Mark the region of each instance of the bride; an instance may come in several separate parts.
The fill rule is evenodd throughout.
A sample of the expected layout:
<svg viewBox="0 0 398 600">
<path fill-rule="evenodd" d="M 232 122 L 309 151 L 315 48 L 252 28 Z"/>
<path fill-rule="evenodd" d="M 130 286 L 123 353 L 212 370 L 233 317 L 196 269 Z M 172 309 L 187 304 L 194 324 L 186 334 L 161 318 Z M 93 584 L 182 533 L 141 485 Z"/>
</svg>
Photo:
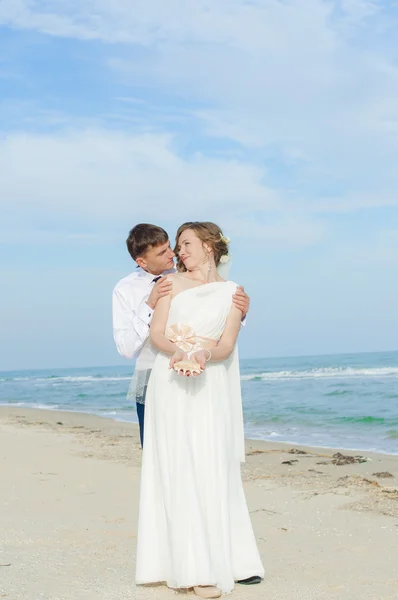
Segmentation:
<svg viewBox="0 0 398 600">
<path fill-rule="evenodd" d="M 172 286 L 172 293 L 158 302 L 150 329 L 151 344 L 159 350 L 151 375 L 146 398 L 145 443 L 143 454 L 137 552 L 136 584 L 164 582 L 171 588 L 193 588 L 196 595 L 205 598 L 215 598 L 233 590 L 235 581 L 265 576 L 252 528 L 241 479 L 240 462 L 244 460 L 244 440 L 239 368 L 236 341 L 241 325 L 242 313 L 231 303 L 236 283 L 222 280 L 216 268 L 228 257 L 228 241 L 218 226 L 212 223 L 191 222 L 181 226 L 176 235 L 177 273 L 169 276 Z"/>
</svg>

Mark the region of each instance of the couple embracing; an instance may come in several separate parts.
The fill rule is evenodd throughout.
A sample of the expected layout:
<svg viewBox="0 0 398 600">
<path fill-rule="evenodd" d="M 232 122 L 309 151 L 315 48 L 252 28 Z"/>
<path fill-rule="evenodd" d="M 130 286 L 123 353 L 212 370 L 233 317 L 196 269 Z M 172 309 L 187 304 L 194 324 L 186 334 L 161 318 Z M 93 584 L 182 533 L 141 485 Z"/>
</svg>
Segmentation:
<svg viewBox="0 0 398 600">
<path fill-rule="evenodd" d="M 236 341 L 250 302 L 243 290 L 220 276 L 220 266 L 229 258 L 229 244 L 218 225 L 207 222 L 188 222 L 178 229 L 174 252 L 164 230 L 153 225 L 141 224 L 132 229 L 127 240 L 128 250 L 138 266 L 137 271 L 118 283 L 113 294 L 114 339 L 120 353 L 127 357 L 137 356 L 136 371 L 130 392 L 136 397 L 143 450 L 136 572 L 136 584 L 164 582 L 172 589 L 192 588 L 198 597 L 215 598 L 232 591 L 236 582 L 245 584 L 258 583 L 264 574 L 253 531 L 241 481 L 240 464 L 244 459 L 244 439 L 239 367 Z M 174 269 L 174 255 L 178 263 Z"/>
</svg>

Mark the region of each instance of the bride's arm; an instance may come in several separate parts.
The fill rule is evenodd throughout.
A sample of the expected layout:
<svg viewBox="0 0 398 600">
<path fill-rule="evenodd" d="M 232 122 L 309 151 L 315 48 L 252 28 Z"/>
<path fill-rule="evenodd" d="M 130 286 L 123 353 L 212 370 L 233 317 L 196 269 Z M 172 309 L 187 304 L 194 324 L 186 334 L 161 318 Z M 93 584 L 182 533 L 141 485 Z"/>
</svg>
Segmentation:
<svg viewBox="0 0 398 600">
<path fill-rule="evenodd" d="M 171 293 L 166 296 L 159 299 L 153 316 L 150 328 L 150 340 L 153 346 L 162 352 L 168 354 L 173 354 L 176 352 L 177 348 L 176 344 L 168 340 L 165 336 L 165 331 L 172 297 Z"/>
</svg>

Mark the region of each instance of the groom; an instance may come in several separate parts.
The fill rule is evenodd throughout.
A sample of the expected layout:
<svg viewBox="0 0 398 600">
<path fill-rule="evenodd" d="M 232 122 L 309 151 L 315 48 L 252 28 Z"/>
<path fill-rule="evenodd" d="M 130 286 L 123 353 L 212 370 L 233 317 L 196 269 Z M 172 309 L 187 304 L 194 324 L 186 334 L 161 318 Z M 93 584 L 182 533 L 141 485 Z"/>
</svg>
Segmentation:
<svg viewBox="0 0 398 600">
<path fill-rule="evenodd" d="M 168 235 L 163 228 L 151 224 L 138 224 L 130 232 L 126 242 L 129 253 L 137 265 L 137 270 L 119 281 L 116 285 L 113 292 L 113 335 L 119 353 L 126 358 L 136 358 L 136 390 L 135 397 L 140 430 L 141 445 L 143 445 L 144 436 L 145 396 L 148 382 L 155 355 L 149 342 L 149 328 L 156 305 L 159 299 L 169 294 L 172 284 L 166 279 L 166 275 L 175 272 L 174 263 L 175 254 L 171 248 Z M 244 315 L 248 312 L 250 300 L 243 288 L 239 288 L 233 296 L 233 302 Z"/>
</svg>

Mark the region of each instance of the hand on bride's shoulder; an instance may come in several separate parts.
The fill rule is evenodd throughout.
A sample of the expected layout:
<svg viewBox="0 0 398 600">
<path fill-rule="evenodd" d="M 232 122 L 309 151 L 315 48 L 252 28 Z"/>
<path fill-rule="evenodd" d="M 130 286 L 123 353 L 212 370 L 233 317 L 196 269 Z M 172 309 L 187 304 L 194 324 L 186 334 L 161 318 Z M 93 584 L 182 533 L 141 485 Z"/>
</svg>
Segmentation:
<svg viewBox="0 0 398 600">
<path fill-rule="evenodd" d="M 164 276 L 166 277 L 162 277 L 157 281 L 152 289 L 147 301 L 147 304 L 153 311 L 156 307 L 157 303 L 159 299 L 166 296 L 172 292 L 173 284 L 171 280 L 170 282 L 169 276 Z"/>
</svg>

